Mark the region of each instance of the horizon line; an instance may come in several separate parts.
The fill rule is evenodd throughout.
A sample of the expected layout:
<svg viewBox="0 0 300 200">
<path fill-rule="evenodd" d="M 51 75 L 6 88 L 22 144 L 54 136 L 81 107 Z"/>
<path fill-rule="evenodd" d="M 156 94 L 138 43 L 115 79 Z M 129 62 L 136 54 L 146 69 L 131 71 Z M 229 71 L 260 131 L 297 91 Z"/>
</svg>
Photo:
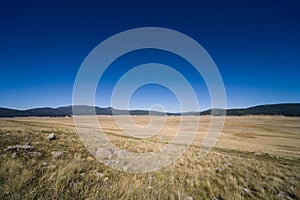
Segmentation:
<svg viewBox="0 0 300 200">
<path fill-rule="evenodd" d="M 275 105 L 294 104 L 300 104 L 300 102 L 281 102 L 279 103 L 272 103 L 260 104 L 256 104 L 251 106 L 241 107 L 233 107 L 227 108 L 229 107 L 223 108 L 207 108 L 202 110 L 194 111 L 183 111 L 185 112 L 177 111 L 161 111 L 145 109 L 140 108 L 142 109 L 137 108 L 133 109 L 115 108 L 114 108 L 110 106 L 102 106 L 104 107 L 97 105 L 66 105 L 55 107 L 44 106 L 38 107 L 34 107 L 26 109 L 11 108 L 7 107 L 3 107 L 1 106 L 0 108 L 15 110 L 21 111 L 25 111 L 35 109 L 48 108 L 52 109 L 56 109 L 65 107 L 82 106 L 92 107 L 99 108 L 108 108 L 117 110 L 134 111 L 138 110 L 141 111 L 151 111 L 165 113 L 172 113 L 176 114 L 181 113 L 198 112 L 202 112 L 214 109 L 222 109 L 226 110 L 237 109 L 246 109 L 259 106 Z"/>
</svg>

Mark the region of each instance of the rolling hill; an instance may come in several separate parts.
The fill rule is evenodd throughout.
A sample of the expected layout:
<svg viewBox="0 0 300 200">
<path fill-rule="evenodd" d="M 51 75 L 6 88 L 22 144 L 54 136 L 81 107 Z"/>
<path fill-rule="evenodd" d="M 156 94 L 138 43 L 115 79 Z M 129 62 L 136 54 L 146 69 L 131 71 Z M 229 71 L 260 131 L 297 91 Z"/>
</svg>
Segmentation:
<svg viewBox="0 0 300 200">
<path fill-rule="evenodd" d="M 220 109 L 211 109 L 200 112 L 171 113 L 166 113 L 154 111 L 142 110 L 120 110 L 109 107 L 105 108 L 81 105 L 76 106 L 72 109 L 72 106 L 68 106 L 55 108 L 46 107 L 42 108 L 36 108 L 25 110 L 21 110 L 5 108 L 0 108 L 0 117 L 31 117 L 29 116 L 44 117 L 48 116 L 50 117 L 69 116 L 73 115 L 73 110 L 74 109 L 75 113 L 79 115 L 90 115 L 95 113 L 98 115 L 110 115 L 114 114 L 119 115 L 128 115 L 126 114 L 135 115 L 184 115 L 222 115 L 225 111 L 227 115 L 232 116 L 255 115 L 272 115 L 295 116 L 300 116 L 300 103 L 288 103 L 284 104 L 275 104 L 261 105 L 247 108 L 231 109 L 224 110 Z"/>
</svg>

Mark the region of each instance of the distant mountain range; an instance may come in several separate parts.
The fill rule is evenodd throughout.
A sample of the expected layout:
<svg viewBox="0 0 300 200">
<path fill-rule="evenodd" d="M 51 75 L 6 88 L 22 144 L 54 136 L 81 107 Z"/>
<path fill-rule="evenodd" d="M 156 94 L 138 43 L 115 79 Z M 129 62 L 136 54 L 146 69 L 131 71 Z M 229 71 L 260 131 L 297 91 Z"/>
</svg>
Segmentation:
<svg viewBox="0 0 300 200">
<path fill-rule="evenodd" d="M 150 115 L 187 115 L 220 115 L 226 111 L 226 115 L 232 116 L 255 115 L 272 115 L 295 116 L 300 116 L 300 103 L 288 103 L 286 104 L 279 104 L 261 105 L 247 108 L 231 109 L 224 110 L 220 109 L 210 109 L 205 111 L 199 112 L 172 113 L 165 113 L 156 111 L 140 110 L 121 110 L 115 109 L 110 107 L 104 108 L 89 106 L 84 106 L 79 105 L 74 107 L 74 114 L 79 115 L 90 115 L 95 113 L 98 115 L 110 115 L 114 114 L 119 115 Z M 66 106 L 64 107 L 52 108 L 48 107 L 42 108 L 37 108 L 25 110 L 20 110 L 4 108 L 0 108 L 0 117 L 27 117 L 31 116 L 44 117 L 48 116 L 52 117 L 69 116 L 73 116 L 73 111 L 72 106 Z"/>
</svg>

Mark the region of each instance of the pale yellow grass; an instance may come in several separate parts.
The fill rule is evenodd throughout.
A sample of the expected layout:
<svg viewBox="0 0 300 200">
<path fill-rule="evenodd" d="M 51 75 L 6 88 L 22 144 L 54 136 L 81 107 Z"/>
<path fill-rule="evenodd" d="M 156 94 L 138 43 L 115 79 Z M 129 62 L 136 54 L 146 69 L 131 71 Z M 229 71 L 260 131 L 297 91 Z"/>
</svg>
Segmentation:
<svg viewBox="0 0 300 200">
<path fill-rule="evenodd" d="M 182 157 L 170 165 L 158 171 L 142 174 L 133 174 L 117 171 L 102 164 L 92 157 L 81 142 L 76 132 L 72 118 L 22 118 L 0 119 L 0 199 L 185 199 L 189 197 L 197 199 L 299 199 L 300 185 L 300 118 L 260 116 L 227 117 L 222 134 L 215 148 L 206 158 L 202 159 L 198 155 L 200 147 L 207 130 L 210 118 L 209 116 L 200 116 L 200 124 L 194 142 L 187 150 Z M 147 139 L 140 139 L 123 133 L 118 127 L 111 116 L 99 116 L 98 119 L 108 138 L 121 148 L 136 152 L 142 152 L 157 151 L 174 137 L 179 126 L 180 117 L 169 116 L 163 129 L 156 135 Z M 12 158 L 12 152 L 5 150 L 6 146 L 29 143 L 43 156 L 35 157 L 26 157 L 26 154 L 19 153 L 16 158 Z M 132 121 L 141 126 L 149 125 L 150 121 L 148 116 L 132 116 Z M 44 138 L 53 131 L 57 136 L 57 140 L 49 141 Z M 51 151 L 61 151 L 65 153 L 59 158 L 52 158 Z M 195 128 L 196 117 L 188 117 L 191 123 L 188 132 Z M 129 126 L 127 131 L 134 133 L 134 127 Z"/>
</svg>

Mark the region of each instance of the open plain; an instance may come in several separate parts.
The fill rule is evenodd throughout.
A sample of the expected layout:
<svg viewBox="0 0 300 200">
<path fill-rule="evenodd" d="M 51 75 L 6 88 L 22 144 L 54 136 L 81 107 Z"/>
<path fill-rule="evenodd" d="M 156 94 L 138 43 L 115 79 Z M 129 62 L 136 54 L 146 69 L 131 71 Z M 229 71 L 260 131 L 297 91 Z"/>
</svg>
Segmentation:
<svg viewBox="0 0 300 200">
<path fill-rule="evenodd" d="M 192 143 L 181 157 L 168 166 L 157 171 L 146 173 L 128 173 L 116 170 L 106 166 L 93 157 L 86 149 L 76 131 L 73 118 L 56 118 L 44 117 L 4 118 L 0 119 L 0 199 L 181 199 L 275 199 L 300 199 L 300 117 L 268 116 L 234 116 L 226 117 L 224 128 L 216 146 L 204 159 L 199 156 L 199 151 L 209 125 L 210 116 L 200 116 L 200 122 L 199 126 L 191 126 L 197 133 Z M 125 150 L 140 153 L 153 152 L 157 151 L 173 139 L 179 127 L 180 116 L 168 116 L 164 126 L 157 134 L 149 138 L 135 137 L 134 127 L 125 127 L 132 135 L 124 134 L 115 122 L 113 116 L 98 116 L 98 120 L 107 137 L 116 145 Z M 131 116 L 132 120 L 141 127 L 150 123 L 149 116 Z M 185 116 L 192 125 L 197 118 L 196 116 Z M 46 137 L 53 132 L 57 138 L 50 140 Z M 18 148 L 14 145 L 20 145 L 32 147 L 28 149 Z M 157 118 L 162 116 L 151 116 Z"/>
</svg>

